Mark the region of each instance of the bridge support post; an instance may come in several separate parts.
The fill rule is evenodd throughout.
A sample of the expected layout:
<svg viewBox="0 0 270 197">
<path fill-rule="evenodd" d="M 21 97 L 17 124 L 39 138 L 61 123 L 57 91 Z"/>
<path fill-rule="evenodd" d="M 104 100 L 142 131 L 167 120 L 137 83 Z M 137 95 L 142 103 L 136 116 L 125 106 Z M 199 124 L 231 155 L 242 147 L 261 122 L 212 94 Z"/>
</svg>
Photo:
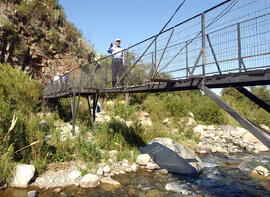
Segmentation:
<svg viewBox="0 0 270 197">
<path fill-rule="evenodd" d="M 42 106 L 43 110 L 43 117 L 45 117 L 46 113 L 46 103 L 47 103 L 45 98 L 44 97 L 43 95 L 43 108 Z"/>
<path fill-rule="evenodd" d="M 198 87 L 208 96 L 222 108 L 228 113 L 253 135 L 266 146 L 270 149 L 270 134 L 265 130 L 242 116 L 232 108 L 219 97 L 207 87 L 201 84 Z"/>
<path fill-rule="evenodd" d="M 269 105 L 259 98 L 243 87 L 235 87 L 235 89 L 236 89 L 241 93 L 245 95 L 247 97 L 252 101 L 257 104 L 257 105 L 265 110 L 269 113 L 270 113 L 270 105 Z"/>
<path fill-rule="evenodd" d="M 89 111 L 91 119 L 92 127 L 92 132 L 94 137 L 95 135 L 95 124 L 96 112 L 97 104 L 99 96 L 98 92 L 96 95 L 95 93 L 92 97 L 93 103 L 93 112 L 91 117 L 91 109 L 89 101 L 88 102 Z"/>
<path fill-rule="evenodd" d="M 89 113 L 92 130 L 92 133 L 94 137 L 95 135 L 94 120 L 94 119 L 92 115 L 91 108 L 91 106 L 89 101 L 89 97 L 87 96 L 86 98 L 88 106 Z M 94 112 L 94 106 L 93 108 L 93 114 Z"/>
<path fill-rule="evenodd" d="M 77 102 L 77 105 L 76 102 L 76 96 L 74 92 L 73 95 L 73 102 L 71 106 L 72 112 L 72 134 L 75 135 L 75 124 L 77 113 L 78 108 L 79 106 L 81 94 L 79 94 Z"/>
</svg>

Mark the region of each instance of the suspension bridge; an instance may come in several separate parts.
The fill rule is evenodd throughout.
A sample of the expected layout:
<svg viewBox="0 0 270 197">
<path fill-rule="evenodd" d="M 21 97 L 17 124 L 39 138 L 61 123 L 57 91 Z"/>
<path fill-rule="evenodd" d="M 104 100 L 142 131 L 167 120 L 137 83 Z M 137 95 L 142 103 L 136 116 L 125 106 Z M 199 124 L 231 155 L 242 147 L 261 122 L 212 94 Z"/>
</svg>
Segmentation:
<svg viewBox="0 0 270 197">
<path fill-rule="evenodd" d="M 124 73 L 118 80 L 114 88 L 111 84 L 111 56 L 104 57 L 69 72 L 56 83 L 44 83 L 43 109 L 45 114 L 45 104 L 50 101 L 70 96 L 73 126 L 74 126 L 81 96 L 87 99 L 92 123 L 95 119 L 95 110 L 99 94 L 104 93 L 139 93 L 144 92 L 149 93 L 200 89 L 248 130 L 270 149 L 270 134 L 265 130 L 244 117 L 233 109 L 214 93 L 210 88 L 222 88 L 231 87 L 235 88 L 265 110 L 270 112 L 270 106 L 243 86 L 270 85 L 270 0 L 227 0 L 207 10 L 168 28 L 167 27 L 172 17 L 159 33 L 129 47 L 124 50 L 125 57 Z M 91 108 L 89 97 L 93 98 L 93 107 Z M 125 80 L 124 86 L 119 86 L 121 80 Z M 175 13 L 179 10 L 185 1 L 177 9 Z"/>
</svg>

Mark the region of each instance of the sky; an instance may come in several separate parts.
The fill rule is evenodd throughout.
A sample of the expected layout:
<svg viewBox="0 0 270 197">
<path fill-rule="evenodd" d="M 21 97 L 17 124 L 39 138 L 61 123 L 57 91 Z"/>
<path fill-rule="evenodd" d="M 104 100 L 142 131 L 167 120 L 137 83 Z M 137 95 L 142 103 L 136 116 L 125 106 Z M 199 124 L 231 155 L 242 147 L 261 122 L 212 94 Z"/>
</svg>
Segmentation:
<svg viewBox="0 0 270 197">
<path fill-rule="evenodd" d="M 158 33 L 174 12 L 182 0 L 132 0 L 134 1 L 126 0 L 116 0 L 112 1 L 106 0 L 61 0 L 59 1 L 63 8 L 68 20 L 76 25 L 77 29 L 81 30 L 85 39 L 90 41 L 94 48 L 98 53 L 105 54 L 109 44 L 117 38 L 120 38 L 122 47 L 125 48 Z M 209 8 L 224 1 L 225 0 L 186 0 L 185 4 L 184 4 L 168 27 L 172 26 Z"/>
</svg>

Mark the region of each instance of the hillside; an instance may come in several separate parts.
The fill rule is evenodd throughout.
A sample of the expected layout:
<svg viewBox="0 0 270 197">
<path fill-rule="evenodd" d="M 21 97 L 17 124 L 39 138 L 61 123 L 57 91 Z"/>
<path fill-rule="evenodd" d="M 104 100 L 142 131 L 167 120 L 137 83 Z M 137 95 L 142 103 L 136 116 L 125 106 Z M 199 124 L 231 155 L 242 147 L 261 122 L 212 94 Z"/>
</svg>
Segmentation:
<svg viewBox="0 0 270 197">
<path fill-rule="evenodd" d="M 9 63 L 15 67 L 17 66 L 31 75 L 40 78 L 44 70 L 43 66 L 45 61 L 48 66 L 47 72 L 63 72 L 77 67 L 81 64 L 89 61 L 96 55 L 90 44 L 83 39 L 80 31 L 71 23 L 67 21 L 63 8 L 59 4 L 57 0 L 40 0 L 36 1 L 26 0 L 0 0 L 0 63 Z"/>
</svg>

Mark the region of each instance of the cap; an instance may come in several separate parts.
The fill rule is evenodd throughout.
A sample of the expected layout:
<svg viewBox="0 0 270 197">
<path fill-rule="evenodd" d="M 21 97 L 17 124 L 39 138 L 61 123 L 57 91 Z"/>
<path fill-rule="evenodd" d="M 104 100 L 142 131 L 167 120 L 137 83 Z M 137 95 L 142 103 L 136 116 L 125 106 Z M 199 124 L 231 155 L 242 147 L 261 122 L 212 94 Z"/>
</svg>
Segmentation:
<svg viewBox="0 0 270 197">
<path fill-rule="evenodd" d="M 116 41 L 114 42 L 120 41 L 118 42 L 122 41 L 118 38 L 114 40 Z"/>
</svg>

